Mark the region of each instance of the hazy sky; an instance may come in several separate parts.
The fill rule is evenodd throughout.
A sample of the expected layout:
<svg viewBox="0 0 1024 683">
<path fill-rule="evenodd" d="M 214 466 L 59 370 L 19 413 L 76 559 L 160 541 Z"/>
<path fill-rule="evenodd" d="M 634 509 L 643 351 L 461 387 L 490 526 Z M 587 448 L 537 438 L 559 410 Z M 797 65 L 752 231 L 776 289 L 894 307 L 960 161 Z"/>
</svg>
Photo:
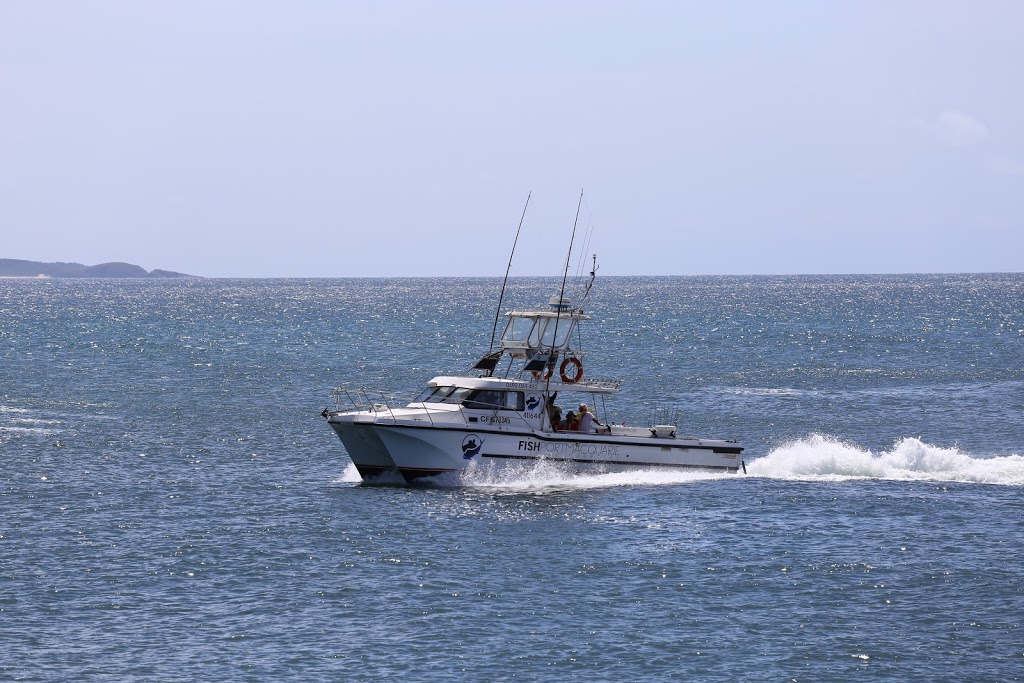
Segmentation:
<svg viewBox="0 0 1024 683">
<path fill-rule="evenodd" d="M 503 275 L 524 201 L 533 192 L 512 274 L 559 274 L 581 189 L 586 193 L 579 232 L 592 234 L 587 252 L 598 252 L 602 274 L 829 273 L 1024 271 L 1024 2 L 859 1 L 643 2 L 437 2 L 0 0 L 0 257 L 87 263 L 118 261 L 209 276 Z"/>
</svg>

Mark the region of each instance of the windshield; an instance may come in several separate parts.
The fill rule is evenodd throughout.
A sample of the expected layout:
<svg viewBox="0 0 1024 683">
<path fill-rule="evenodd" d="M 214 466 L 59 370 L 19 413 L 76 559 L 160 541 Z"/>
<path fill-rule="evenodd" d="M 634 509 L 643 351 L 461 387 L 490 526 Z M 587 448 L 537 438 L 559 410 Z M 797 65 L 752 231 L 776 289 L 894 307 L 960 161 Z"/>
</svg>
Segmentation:
<svg viewBox="0 0 1024 683">
<path fill-rule="evenodd" d="M 473 390 L 469 388 L 458 388 L 442 399 L 442 403 L 458 404 L 462 402 Z"/>
<path fill-rule="evenodd" d="M 501 341 L 524 341 L 529 337 L 535 321 L 531 318 L 517 317 L 513 317 L 509 320 Z"/>
<path fill-rule="evenodd" d="M 541 346 L 545 348 L 561 348 L 565 346 L 566 341 L 573 326 L 573 320 L 562 319 L 549 321 L 549 323 L 543 334 Z M 554 338 L 556 327 L 558 335 L 557 339 Z"/>
<path fill-rule="evenodd" d="M 523 392 L 508 392 L 497 390 L 476 390 L 469 388 L 457 388 L 453 386 L 426 387 L 411 403 L 430 403 L 463 404 L 465 408 L 478 409 L 499 409 L 524 410 L 525 401 Z"/>
<path fill-rule="evenodd" d="M 418 396 L 411 403 L 433 403 L 444 402 L 446 398 L 452 394 L 455 389 L 453 386 L 439 386 L 435 387 L 428 387 Z"/>
</svg>

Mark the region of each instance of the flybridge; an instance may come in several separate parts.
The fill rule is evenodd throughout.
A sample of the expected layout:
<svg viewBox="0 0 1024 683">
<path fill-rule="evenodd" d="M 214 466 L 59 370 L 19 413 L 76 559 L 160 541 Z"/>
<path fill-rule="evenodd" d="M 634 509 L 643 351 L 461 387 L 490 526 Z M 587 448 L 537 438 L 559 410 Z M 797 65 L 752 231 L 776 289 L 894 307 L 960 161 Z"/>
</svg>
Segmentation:
<svg viewBox="0 0 1024 683">
<path fill-rule="evenodd" d="M 549 300 L 549 310 L 512 311 L 507 313 L 508 321 L 500 341 L 499 349 L 494 351 L 494 338 L 508 277 L 507 269 L 498 305 L 489 351 L 474 367 L 492 376 L 500 358 L 507 353 L 511 359 L 524 361 L 516 376 L 523 377 L 529 372 L 535 379 L 551 380 L 559 357 L 564 358 L 557 372 L 564 384 L 573 384 L 583 381 L 582 353 L 571 347 L 572 335 L 581 320 L 589 319 L 582 310 L 596 278 L 597 266 L 595 253 L 589 280 L 582 295 L 580 307 L 574 307 L 569 299 L 565 298 L 565 286 L 583 195 L 581 191 L 573 228 L 573 235 L 567 255 L 560 293 Z M 518 229 L 512 252 L 513 256 L 519 233 Z M 508 265 L 510 270 L 512 259 L 511 254 Z M 523 226 L 521 217 L 519 229 Z M 513 370 L 510 364 L 508 374 Z"/>
<path fill-rule="evenodd" d="M 574 307 L 568 299 L 557 295 L 550 298 L 548 309 L 531 309 L 511 311 L 506 314 L 508 319 L 500 340 L 499 350 L 485 355 L 474 367 L 492 374 L 500 358 L 506 354 L 512 359 L 524 361 L 516 376 L 547 380 L 553 373 L 559 357 L 564 358 L 559 373 L 563 382 L 570 383 L 581 381 L 583 377 L 582 350 L 573 347 L 573 338 L 580 321 L 590 319 L 580 307 Z"/>
<path fill-rule="evenodd" d="M 528 358 L 540 353 L 577 353 L 571 347 L 572 334 L 580 321 L 591 319 L 579 309 L 573 309 L 567 299 L 556 296 L 551 298 L 549 310 L 534 310 L 512 311 L 507 313 L 508 319 L 505 330 L 500 340 L 502 351 L 515 358 Z"/>
</svg>

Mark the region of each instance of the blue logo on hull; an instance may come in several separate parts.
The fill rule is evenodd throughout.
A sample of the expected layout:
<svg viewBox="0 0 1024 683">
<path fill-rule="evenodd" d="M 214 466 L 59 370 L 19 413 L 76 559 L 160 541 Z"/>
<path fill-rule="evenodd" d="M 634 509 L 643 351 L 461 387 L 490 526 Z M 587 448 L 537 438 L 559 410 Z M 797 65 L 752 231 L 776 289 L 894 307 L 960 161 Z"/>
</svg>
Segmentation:
<svg viewBox="0 0 1024 683">
<path fill-rule="evenodd" d="M 469 434 L 463 439 L 462 446 L 463 458 L 469 460 L 478 455 L 482 447 L 483 441 L 475 434 Z"/>
</svg>

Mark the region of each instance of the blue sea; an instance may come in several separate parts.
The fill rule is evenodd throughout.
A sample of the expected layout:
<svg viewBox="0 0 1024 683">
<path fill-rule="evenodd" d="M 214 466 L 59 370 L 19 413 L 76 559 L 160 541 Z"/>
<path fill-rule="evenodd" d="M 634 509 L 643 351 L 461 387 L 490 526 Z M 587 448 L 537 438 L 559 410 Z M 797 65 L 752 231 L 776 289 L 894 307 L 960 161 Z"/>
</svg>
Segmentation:
<svg viewBox="0 0 1024 683">
<path fill-rule="evenodd" d="M 502 280 L 491 278 L 284 280 L 0 280 L 0 680 L 19 681 L 451 681 L 1017 681 L 1024 672 L 1024 274 L 978 275 L 598 278 L 583 335 L 588 377 L 624 380 L 623 393 L 601 409 L 606 420 L 642 425 L 658 410 L 678 411 L 680 430 L 700 436 L 737 439 L 745 446 L 746 475 L 651 472 L 579 476 L 543 465 L 503 476 L 405 487 L 362 485 L 339 441 L 319 414 L 344 382 L 411 399 L 432 376 L 466 370 L 488 348 Z M 559 278 L 511 279 L 503 309 L 540 304 L 558 291 Z"/>
</svg>

